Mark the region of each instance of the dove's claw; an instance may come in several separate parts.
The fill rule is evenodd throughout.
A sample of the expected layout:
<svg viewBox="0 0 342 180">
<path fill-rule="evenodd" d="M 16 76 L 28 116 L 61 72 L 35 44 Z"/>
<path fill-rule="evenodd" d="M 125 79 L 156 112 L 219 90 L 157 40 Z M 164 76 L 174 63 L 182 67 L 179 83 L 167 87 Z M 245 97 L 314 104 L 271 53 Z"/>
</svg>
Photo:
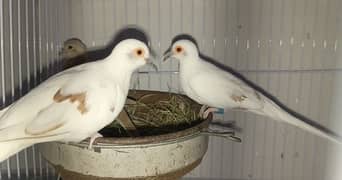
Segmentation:
<svg viewBox="0 0 342 180">
<path fill-rule="evenodd" d="M 204 112 L 202 116 L 203 119 L 208 119 L 206 118 L 210 115 L 208 114 L 219 111 L 219 109 L 218 108 L 210 107 L 211 108 L 207 108 Z"/>
<path fill-rule="evenodd" d="M 202 105 L 202 106 L 199 112 L 199 117 L 203 119 L 205 119 L 203 117 L 205 110 L 209 107 L 205 105 Z"/>
<path fill-rule="evenodd" d="M 96 139 L 100 137 L 104 137 L 100 134 L 98 133 L 96 133 L 90 137 L 90 141 L 89 144 L 88 149 L 92 149 L 93 144 Z"/>
</svg>

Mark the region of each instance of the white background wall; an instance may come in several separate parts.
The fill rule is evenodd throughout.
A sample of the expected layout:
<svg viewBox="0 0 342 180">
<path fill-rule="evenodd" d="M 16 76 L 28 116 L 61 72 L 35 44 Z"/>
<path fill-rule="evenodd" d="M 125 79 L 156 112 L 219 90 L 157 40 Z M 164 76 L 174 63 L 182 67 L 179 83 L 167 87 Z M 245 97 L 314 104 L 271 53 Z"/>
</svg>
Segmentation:
<svg viewBox="0 0 342 180">
<path fill-rule="evenodd" d="M 152 45 L 159 55 L 168 47 L 172 37 L 180 33 L 188 33 L 197 38 L 202 52 L 225 64 L 233 67 L 276 96 L 291 108 L 337 131 L 342 132 L 340 114 L 341 101 L 342 47 L 342 2 L 338 0 L 96 0 L 69 0 L 52 1 L 42 0 L 12 1 L 12 12 L 9 12 L 9 0 L 2 0 L 1 40 L 4 44 L 1 49 L 2 87 L 0 92 L 9 92 L 14 95 L 22 91 L 10 91 L 27 79 L 27 74 L 33 74 L 29 84 L 33 87 L 35 78 L 39 82 L 39 75 L 43 67 L 48 66 L 50 71 L 58 56 L 58 50 L 61 42 L 70 37 L 79 37 L 90 47 L 104 46 L 116 31 L 129 24 L 135 24 L 148 32 L 152 39 Z M 243 143 L 238 144 L 216 138 L 211 139 L 208 153 L 200 166 L 188 175 L 188 177 L 235 179 L 280 179 L 317 180 L 338 178 L 334 159 L 339 156 L 330 152 L 338 151 L 330 143 L 298 129 L 254 115 L 227 111 L 223 114 L 216 117 L 228 120 L 236 120 L 238 125 L 243 128 Z M 159 59 L 156 61 L 162 72 L 158 74 L 140 74 L 134 78 L 142 89 L 168 90 L 168 85 L 178 90 L 178 75 L 168 72 L 179 70 L 176 61 L 161 63 Z M 28 161 L 29 166 L 44 167 L 37 156 L 36 161 Z M 16 166 L 16 159 L 12 158 L 10 165 Z M 6 163 L 2 163 L 2 170 L 8 169 Z M 22 31 L 16 31 L 20 23 Z M 21 50 L 11 47 L 22 46 Z M 27 154 L 33 154 L 30 148 Z M 2 176 L 7 176 L 5 170 Z M 24 8 L 27 3 L 28 8 Z"/>
</svg>

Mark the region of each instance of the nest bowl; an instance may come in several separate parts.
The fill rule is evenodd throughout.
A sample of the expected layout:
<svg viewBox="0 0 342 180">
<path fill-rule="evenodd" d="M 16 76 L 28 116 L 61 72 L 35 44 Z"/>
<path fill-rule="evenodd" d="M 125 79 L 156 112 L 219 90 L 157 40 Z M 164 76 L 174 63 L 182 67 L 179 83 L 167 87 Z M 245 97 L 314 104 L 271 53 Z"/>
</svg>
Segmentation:
<svg viewBox="0 0 342 180">
<path fill-rule="evenodd" d="M 97 179 L 101 180 L 150 179 L 177 179 L 183 176 L 199 165 L 207 150 L 208 144 L 208 135 L 205 130 L 207 129 L 212 116 L 186 128 L 178 131 L 163 134 L 135 137 L 110 137 L 98 138 L 92 150 L 87 149 L 89 140 L 82 141 L 81 143 L 70 143 L 68 144 L 60 142 L 43 143 L 38 146 L 43 157 L 54 166 L 64 180 L 84 180 Z M 150 91 L 138 91 L 135 95 L 142 95 L 156 92 Z M 170 96 L 170 93 L 157 92 L 161 97 Z"/>
</svg>

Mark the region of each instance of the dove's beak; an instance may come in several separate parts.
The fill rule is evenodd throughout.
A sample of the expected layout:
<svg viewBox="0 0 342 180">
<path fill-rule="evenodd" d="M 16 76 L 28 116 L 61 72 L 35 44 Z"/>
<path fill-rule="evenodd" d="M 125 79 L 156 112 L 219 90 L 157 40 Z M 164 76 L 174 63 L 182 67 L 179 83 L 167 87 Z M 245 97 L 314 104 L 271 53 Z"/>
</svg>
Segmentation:
<svg viewBox="0 0 342 180">
<path fill-rule="evenodd" d="M 150 46 L 149 48 L 150 56 L 152 57 L 149 57 L 155 59 L 157 56 L 156 52 L 154 50 L 154 48 L 153 50 Z"/>
<path fill-rule="evenodd" d="M 165 62 L 166 60 L 170 59 L 170 58 L 173 54 L 171 50 L 171 47 L 170 47 L 164 52 L 162 60 Z"/>
<path fill-rule="evenodd" d="M 155 71 L 158 71 L 158 68 L 156 64 L 152 62 L 151 58 L 147 58 L 146 60 L 145 58 L 146 64 L 147 66 L 151 66 Z"/>
<path fill-rule="evenodd" d="M 156 71 L 158 71 L 158 69 L 157 65 L 152 62 L 152 59 L 156 59 L 157 54 L 156 53 L 151 47 L 149 47 L 150 57 L 144 60 L 146 60 L 146 65 L 150 66 Z"/>
</svg>

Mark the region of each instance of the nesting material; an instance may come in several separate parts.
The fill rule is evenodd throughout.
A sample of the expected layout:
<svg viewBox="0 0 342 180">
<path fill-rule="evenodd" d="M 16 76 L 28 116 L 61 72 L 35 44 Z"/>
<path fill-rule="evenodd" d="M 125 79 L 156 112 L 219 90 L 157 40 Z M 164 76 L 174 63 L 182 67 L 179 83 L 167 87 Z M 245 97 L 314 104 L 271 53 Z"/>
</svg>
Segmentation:
<svg viewBox="0 0 342 180">
<path fill-rule="evenodd" d="M 199 123 L 203 120 L 198 119 L 198 114 L 201 106 L 186 96 L 172 93 L 163 93 L 155 91 L 130 91 L 129 96 L 131 99 L 135 99 L 135 103 L 129 103 L 125 105 L 125 109 L 132 121 L 136 127 L 139 135 L 156 135 L 166 133 L 173 132 L 187 128 Z M 121 126 L 118 121 L 114 121 L 113 123 L 105 128 L 105 136 L 127 136 L 128 134 Z M 110 133 L 108 132 L 113 131 Z"/>
</svg>

